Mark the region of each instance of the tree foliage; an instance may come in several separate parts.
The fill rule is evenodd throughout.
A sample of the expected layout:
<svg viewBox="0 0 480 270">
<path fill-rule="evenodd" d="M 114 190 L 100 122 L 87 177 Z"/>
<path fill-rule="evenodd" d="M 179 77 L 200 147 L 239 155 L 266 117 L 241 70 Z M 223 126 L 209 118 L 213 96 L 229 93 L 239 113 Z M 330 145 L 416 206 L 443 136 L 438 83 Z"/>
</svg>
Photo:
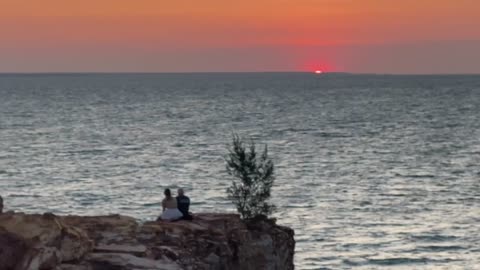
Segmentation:
<svg viewBox="0 0 480 270">
<path fill-rule="evenodd" d="M 271 194 L 271 189 L 275 180 L 274 171 L 274 166 L 272 161 L 268 156 L 268 149 L 266 144 L 262 153 L 257 154 L 255 144 L 252 139 L 248 145 L 235 133 L 231 144 L 227 147 L 229 152 L 226 158 L 226 167 L 228 174 L 234 178 L 231 185 L 227 190 L 228 197 L 235 205 L 242 218 L 246 219 L 250 219 L 262 216 L 269 216 L 276 207 L 268 202 Z"/>
</svg>

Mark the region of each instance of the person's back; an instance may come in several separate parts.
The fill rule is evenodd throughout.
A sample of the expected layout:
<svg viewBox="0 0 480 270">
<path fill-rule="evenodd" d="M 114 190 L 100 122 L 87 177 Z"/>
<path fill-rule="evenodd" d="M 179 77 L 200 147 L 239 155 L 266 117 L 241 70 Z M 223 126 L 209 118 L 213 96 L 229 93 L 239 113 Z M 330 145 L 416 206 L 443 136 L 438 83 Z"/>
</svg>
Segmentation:
<svg viewBox="0 0 480 270">
<path fill-rule="evenodd" d="M 177 196 L 177 205 L 179 210 L 184 216 L 188 215 L 189 210 L 190 200 L 188 196 L 183 195 L 181 196 Z"/>
<path fill-rule="evenodd" d="M 179 189 L 178 191 L 178 195 L 176 198 L 177 204 L 179 211 L 183 214 L 183 218 L 186 219 L 192 219 L 189 213 L 190 200 L 188 196 L 184 195 L 184 193 L 183 189 Z"/>
<path fill-rule="evenodd" d="M 163 208 L 168 209 L 177 209 L 177 200 L 176 200 L 172 197 L 170 198 L 165 198 L 162 200 L 162 204 Z"/>
</svg>

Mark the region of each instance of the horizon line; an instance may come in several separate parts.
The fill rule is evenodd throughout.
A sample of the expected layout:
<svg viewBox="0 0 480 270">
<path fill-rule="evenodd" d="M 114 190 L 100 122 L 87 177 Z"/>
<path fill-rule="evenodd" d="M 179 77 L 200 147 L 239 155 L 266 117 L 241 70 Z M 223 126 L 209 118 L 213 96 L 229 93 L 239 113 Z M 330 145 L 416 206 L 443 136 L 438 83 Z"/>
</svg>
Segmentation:
<svg viewBox="0 0 480 270">
<path fill-rule="evenodd" d="M 295 73 L 314 74 L 318 76 L 332 74 L 357 75 L 366 75 L 389 76 L 451 76 L 480 75 L 480 72 L 450 73 L 395 73 L 363 72 L 333 71 L 324 71 L 320 74 L 315 74 L 315 71 L 149 71 L 145 72 L 141 71 L 53 71 L 39 72 L 36 71 L 32 72 L 0 72 L 0 75 L 105 75 L 126 74 L 139 75 L 143 74 L 147 75 L 164 74 L 232 74 L 275 73 Z"/>
</svg>

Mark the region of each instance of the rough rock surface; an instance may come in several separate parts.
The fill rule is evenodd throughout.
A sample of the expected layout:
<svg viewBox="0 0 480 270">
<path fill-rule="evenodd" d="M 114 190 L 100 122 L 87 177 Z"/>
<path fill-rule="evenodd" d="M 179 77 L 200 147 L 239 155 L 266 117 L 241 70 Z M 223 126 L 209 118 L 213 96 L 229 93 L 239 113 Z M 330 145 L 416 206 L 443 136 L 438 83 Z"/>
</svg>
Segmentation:
<svg viewBox="0 0 480 270">
<path fill-rule="evenodd" d="M 118 215 L 86 217 L 77 216 L 33 215 L 10 212 L 6 214 L 0 214 L 0 270 L 113 270 L 146 269 L 151 270 L 200 269 L 231 269 L 235 270 L 252 269 L 272 270 L 277 269 L 293 269 L 294 241 L 294 233 L 292 229 L 276 225 L 270 220 L 261 220 L 246 222 L 241 220 L 237 214 L 198 214 L 193 221 L 161 222 L 147 222 L 140 224 L 134 218 Z"/>
</svg>

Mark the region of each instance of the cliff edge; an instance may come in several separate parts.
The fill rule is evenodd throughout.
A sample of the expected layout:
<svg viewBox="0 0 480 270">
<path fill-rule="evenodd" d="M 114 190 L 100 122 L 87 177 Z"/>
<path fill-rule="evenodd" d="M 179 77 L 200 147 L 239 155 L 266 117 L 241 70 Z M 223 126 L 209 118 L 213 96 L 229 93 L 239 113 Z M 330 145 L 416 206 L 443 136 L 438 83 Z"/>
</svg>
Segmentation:
<svg viewBox="0 0 480 270">
<path fill-rule="evenodd" d="M 236 214 L 198 214 L 193 221 L 161 222 L 151 222 L 139 223 L 134 218 L 120 215 L 100 216 L 58 216 L 48 213 L 41 215 L 8 212 L 0 215 L 0 270 L 115 270 L 200 269 L 267 270 L 294 269 L 293 259 L 295 243 L 293 230 L 276 224 L 270 220 L 244 221 Z"/>
</svg>

